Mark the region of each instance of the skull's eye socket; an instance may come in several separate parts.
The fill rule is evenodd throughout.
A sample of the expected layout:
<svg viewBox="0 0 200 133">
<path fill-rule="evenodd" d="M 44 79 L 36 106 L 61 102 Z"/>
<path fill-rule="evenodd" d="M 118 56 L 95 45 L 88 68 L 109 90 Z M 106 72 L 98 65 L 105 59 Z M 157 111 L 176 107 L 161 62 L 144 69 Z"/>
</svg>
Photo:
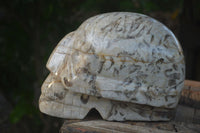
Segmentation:
<svg viewBox="0 0 200 133">
<path fill-rule="evenodd" d="M 68 80 L 65 76 L 63 79 L 64 83 L 67 87 L 71 87 L 73 84 L 69 81 Z"/>
</svg>

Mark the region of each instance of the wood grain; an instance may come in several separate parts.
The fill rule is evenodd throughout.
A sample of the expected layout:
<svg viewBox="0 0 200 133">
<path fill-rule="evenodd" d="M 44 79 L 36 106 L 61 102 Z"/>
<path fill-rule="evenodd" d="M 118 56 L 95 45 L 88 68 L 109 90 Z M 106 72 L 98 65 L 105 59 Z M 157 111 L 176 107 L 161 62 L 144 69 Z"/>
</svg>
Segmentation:
<svg viewBox="0 0 200 133">
<path fill-rule="evenodd" d="M 200 83 L 199 81 L 185 80 L 184 89 L 183 89 L 179 103 L 180 104 L 185 105 L 196 108 L 200 109 Z"/>
</svg>

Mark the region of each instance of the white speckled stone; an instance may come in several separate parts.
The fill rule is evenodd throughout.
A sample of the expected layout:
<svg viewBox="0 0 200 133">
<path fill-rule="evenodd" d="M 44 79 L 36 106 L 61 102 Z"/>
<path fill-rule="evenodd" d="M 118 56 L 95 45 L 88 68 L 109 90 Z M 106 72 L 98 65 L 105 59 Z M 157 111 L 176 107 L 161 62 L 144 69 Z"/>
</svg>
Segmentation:
<svg viewBox="0 0 200 133">
<path fill-rule="evenodd" d="M 101 98 L 96 97 L 72 92 L 64 87 L 59 77 L 54 75 L 55 74 L 50 74 L 44 82 L 42 88 L 42 94 L 40 97 L 39 106 L 41 111 L 52 116 L 71 119 L 83 119 L 91 109 L 95 109 L 98 110 L 103 119 L 109 120 L 109 121 L 113 120 L 118 121 L 132 120 L 143 121 L 165 121 L 170 120 L 173 116 L 174 110 L 169 109 L 165 109 L 148 106 L 141 105 L 132 103 L 115 101 L 109 99 Z"/>
<path fill-rule="evenodd" d="M 92 100 L 91 104 L 103 106 L 109 104 L 110 101 L 120 101 L 129 105 L 129 106 L 137 104 L 140 105 L 160 108 L 164 110 L 168 108 L 174 109 L 178 102 L 180 94 L 184 84 L 185 65 L 183 53 L 180 45 L 174 34 L 169 29 L 159 22 L 147 16 L 135 13 L 119 12 L 112 13 L 107 13 L 93 17 L 85 21 L 77 30 L 66 35 L 59 43 L 48 60 L 47 67 L 53 75 L 60 78 L 62 83 L 69 95 L 66 95 L 67 99 L 74 98 L 73 94 L 79 93 L 79 95 L 88 95 L 94 99 L 101 96 L 101 100 Z M 68 118 L 71 118 L 69 114 L 63 112 L 54 116 L 64 115 Z M 45 106 L 44 102 L 41 102 L 40 106 L 41 110 Z M 63 100 L 62 104 L 63 108 L 68 108 Z M 139 120 L 140 118 L 134 118 L 132 117 L 128 120 Z M 104 114 L 101 111 L 97 109 L 103 117 Z M 105 100 L 101 105 L 98 101 Z M 160 115 L 158 120 L 164 120 Z M 118 120 L 116 116 L 111 120 Z M 128 109 L 123 111 L 128 113 Z M 104 110 L 104 113 L 110 111 Z M 53 105 L 48 102 L 49 106 Z M 79 118 L 83 118 L 84 114 L 82 117 L 76 117 Z M 51 93 L 56 89 L 54 88 Z M 95 105 L 94 108 L 98 108 Z M 105 117 L 103 119 L 109 119 Z"/>
</svg>

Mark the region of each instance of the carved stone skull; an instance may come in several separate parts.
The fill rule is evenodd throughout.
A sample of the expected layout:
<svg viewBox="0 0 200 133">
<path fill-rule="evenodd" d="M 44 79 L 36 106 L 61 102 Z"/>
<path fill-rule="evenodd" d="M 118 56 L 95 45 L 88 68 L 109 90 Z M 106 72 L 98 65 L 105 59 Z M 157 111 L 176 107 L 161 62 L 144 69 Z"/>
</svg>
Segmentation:
<svg viewBox="0 0 200 133">
<path fill-rule="evenodd" d="M 99 15 L 86 20 L 77 30 L 66 35 L 59 43 L 48 60 L 47 67 L 51 72 L 45 81 L 42 87 L 42 92 L 39 104 L 41 111 L 50 115 L 64 118 L 81 119 L 86 116 L 90 109 L 94 108 L 99 111 L 103 119 L 120 121 L 129 120 L 155 121 L 160 120 L 169 120 L 173 115 L 173 110 L 177 105 L 184 82 L 185 66 L 183 53 L 180 44 L 172 32 L 162 24 L 154 19 L 141 14 L 124 12 L 113 12 Z"/>
</svg>

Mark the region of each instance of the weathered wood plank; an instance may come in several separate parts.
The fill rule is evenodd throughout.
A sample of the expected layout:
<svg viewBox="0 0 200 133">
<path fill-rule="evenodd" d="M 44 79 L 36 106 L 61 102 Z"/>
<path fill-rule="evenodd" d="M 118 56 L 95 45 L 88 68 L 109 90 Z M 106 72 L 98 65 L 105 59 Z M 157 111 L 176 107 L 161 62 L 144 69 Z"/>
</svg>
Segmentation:
<svg viewBox="0 0 200 133">
<path fill-rule="evenodd" d="M 188 124 L 186 125 L 182 123 L 164 122 L 159 122 L 161 123 L 155 122 L 137 122 L 141 124 L 135 125 L 134 126 L 134 121 L 133 124 L 124 122 L 125 123 L 115 122 L 111 122 L 100 120 L 93 120 L 91 121 L 86 121 L 63 125 L 60 131 L 62 133 L 169 133 L 173 132 L 188 133 L 196 133 L 200 132 L 200 126 L 198 125 L 194 125 Z"/>
<path fill-rule="evenodd" d="M 189 80 L 185 80 L 184 83 L 185 86 L 189 86 L 193 87 L 198 88 L 200 87 L 200 82 L 198 81 Z"/>
<path fill-rule="evenodd" d="M 160 129 L 155 129 L 148 127 L 139 126 L 135 125 L 134 126 L 129 124 L 120 123 L 120 124 L 116 122 L 111 122 L 99 120 L 95 120 L 97 121 L 93 121 L 81 122 L 75 123 L 68 125 L 68 131 L 70 127 L 71 130 L 72 129 L 70 132 L 76 131 L 78 133 L 78 132 L 83 133 L 87 132 L 88 133 L 102 133 L 100 132 L 107 133 L 112 133 L 110 132 L 117 133 L 123 133 L 121 132 L 130 133 L 139 133 L 143 132 L 148 133 L 152 132 L 157 133 L 167 133 L 170 131 L 158 130 Z M 65 133 L 64 131 L 63 133 Z"/>
<path fill-rule="evenodd" d="M 200 124 L 200 109 L 195 109 L 194 115 L 193 122 L 194 123 Z"/>
<path fill-rule="evenodd" d="M 200 109 L 200 82 L 188 80 L 185 80 L 185 82 L 184 89 L 183 89 L 179 103 L 180 104 L 186 105 L 192 107 Z"/>
<path fill-rule="evenodd" d="M 181 105 L 178 105 L 176 112 L 175 121 L 182 122 L 186 122 L 187 123 L 191 122 L 192 124 L 194 117 L 195 109 L 193 108 Z"/>
</svg>

